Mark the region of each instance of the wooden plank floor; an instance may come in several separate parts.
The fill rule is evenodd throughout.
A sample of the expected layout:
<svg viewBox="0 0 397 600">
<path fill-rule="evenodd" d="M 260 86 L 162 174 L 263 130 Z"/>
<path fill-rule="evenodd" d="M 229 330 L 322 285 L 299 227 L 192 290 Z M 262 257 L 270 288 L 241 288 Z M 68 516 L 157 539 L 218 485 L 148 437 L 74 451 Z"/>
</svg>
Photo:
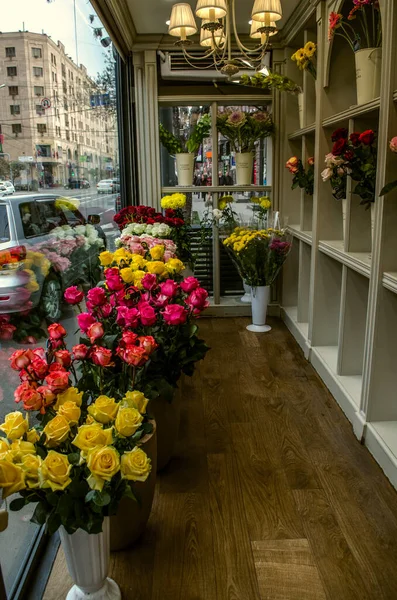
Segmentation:
<svg viewBox="0 0 397 600">
<path fill-rule="evenodd" d="M 246 331 L 247 319 L 202 319 L 200 329 L 212 349 L 192 380 L 184 382 L 184 403 L 177 455 L 158 479 L 153 510 L 147 530 L 141 540 L 131 551 L 112 555 L 111 574 L 119 584 L 126 600 L 397 600 L 397 494 L 368 452 L 355 438 L 348 422 L 281 321 L 272 319 L 272 332 L 260 335 Z M 63 556 L 60 550 L 43 600 L 63 600 L 70 585 Z"/>
</svg>

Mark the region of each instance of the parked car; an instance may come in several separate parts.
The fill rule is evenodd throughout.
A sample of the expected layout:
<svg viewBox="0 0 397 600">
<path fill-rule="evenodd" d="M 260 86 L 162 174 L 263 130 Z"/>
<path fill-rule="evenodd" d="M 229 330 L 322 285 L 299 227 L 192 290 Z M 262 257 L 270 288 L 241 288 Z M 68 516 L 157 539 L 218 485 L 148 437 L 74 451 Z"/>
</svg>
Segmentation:
<svg viewBox="0 0 397 600">
<path fill-rule="evenodd" d="M 0 200 L 0 314 L 21 312 L 40 305 L 44 317 L 49 321 L 57 321 L 61 315 L 63 292 L 68 286 L 87 281 L 92 273 L 98 270 L 98 253 L 104 248 L 99 246 L 100 242 L 92 241 L 92 231 L 86 232 L 86 244 L 73 246 L 72 230 L 78 226 L 85 225 L 94 220 L 99 239 L 104 237 L 104 233 L 99 224 L 97 215 L 88 216 L 88 222 L 71 202 L 59 196 L 43 193 L 34 195 L 22 195 L 11 198 L 3 196 Z M 84 227 L 83 232 L 77 231 L 74 239 L 81 238 L 84 233 Z M 68 254 L 67 250 L 72 241 L 73 250 Z M 69 238 L 62 244 L 63 235 Z"/>
<path fill-rule="evenodd" d="M 97 192 L 98 194 L 105 193 L 113 193 L 114 191 L 114 187 L 113 180 L 111 179 L 103 179 L 105 180 L 100 180 L 97 184 Z"/>
<path fill-rule="evenodd" d="M 7 190 L 7 195 L 13 195 L 11 194 L 15 193 L 15 188 L 11 181 L 5 180 L 4 181 L 0 181 L 0 185 L 3 186 L 5 186 Z"/>
<path fill-rule="evenodd" d="M 0 197 L 2 197 L 10 195 L 8 189 L 5 185 L 1 184 L 0 185 Z"/>
<path fill-rule="evenodd" d="M 90 187 L 90 184 L 88 180 L 84 179 L 75 180 L 73 179 L 69 179 L 68 183 L 63 187 L 66 189 L 86 189 Z"/>
</svg>

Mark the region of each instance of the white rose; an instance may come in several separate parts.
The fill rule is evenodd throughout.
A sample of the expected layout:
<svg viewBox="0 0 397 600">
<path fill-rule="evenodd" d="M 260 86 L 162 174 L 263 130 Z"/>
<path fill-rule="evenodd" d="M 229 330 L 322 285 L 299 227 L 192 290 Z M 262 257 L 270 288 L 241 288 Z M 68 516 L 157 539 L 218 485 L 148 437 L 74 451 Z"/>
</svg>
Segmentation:
<svg viewBox="0 0 397 600">
<path fill-rule="evenodd" d="M 213 209 L 213 216 L 218 222 L 222 217 L 222 211 L 218 209 Z"/>
<path fill-rule="evenodd" d="M 121 237 L 114 239 L 115 246 L 118 248 L 122 245 L 122 239 Z"/>
<path fill-rule="evenodd" d="M 85 226 L 83 225 L 77 225 L 74 229 L 75 232 L 79 235 L 84 235 L 85 233 Z"/>
</svg>

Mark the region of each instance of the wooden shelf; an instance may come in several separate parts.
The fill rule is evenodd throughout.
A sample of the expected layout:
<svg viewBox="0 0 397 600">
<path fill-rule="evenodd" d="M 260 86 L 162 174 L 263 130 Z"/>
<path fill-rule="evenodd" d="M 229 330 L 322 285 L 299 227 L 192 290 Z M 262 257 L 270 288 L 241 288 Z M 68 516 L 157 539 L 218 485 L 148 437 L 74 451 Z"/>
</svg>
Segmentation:
<svg viewBox="0 0 397 600">
<path fill-rule="evenodd" d="M 362 385 L 362 375 L 356 375 L 346 376 L 337 374 L 338 346 L 319 346 L 311 348 L 311 362 L 325 383 L 340 405 L 342 409 L 351 421 L 355 421 L 355 413 L 359 410 L 361 397 Z"/>
<path fill-rule="evenodd" d="M 297 238 L 310 245 L 312 244 L 312 232 L 310 231 L 302 231 L 300 225 L 297 224 L 293 224 L 288 226 L 293 236 Z"/>
<path fill-rule="evenodd" d="M 308 339 L 308 322 L 298 322 L 297 318 L 298 310 L 298 306 L 290 306 L 288 307 L 281 307 L 281 315 L 287 326 L 301 347 L 304 353 L 306 358 L 308 358 L 310 347 Z"/>
<path fill-rule="evenodd" d="M 392 292 L 397 294 L 397 272 L 385 272 L 383 273 L 382 282 L 383 286 Z"/>
<path fill-rule="evenodd" d="M 367 424 L 365 435 L 365 443 L 369 450 L 380 465 L 393 485 L 397 488 L 397 421 L 380 421 Z"/>
<path fill-rule="evenodd" d="M 376 113 L 379 111 L 380 103 L 380 97 L 365 104 L 359 105 L 355 105 L 346 110 L 336 114 L 323 120 L 322 123 L 323 127 L 332 127 L 337 126 L 341 124 L 346 123 L 351 119 L 365 115 L 369 113 Z"/>
<path fill-rule="evenodd" d="M 318 247 L 320 251 L 340 262 L 364 276 L 370 278 L 371 262 L 371 256 L 369 252 L 346 252 L 344 249 L 344 244 L 343 240 L 328 240 L 326 241 L 320 241 Z"/>
<path fill-rule="evenodd" d="M 306 128 L 299 129 L 292 133 L 288 135 L 288 140 L 295 140 L 301 138 L 302 136 L 315 133 L 315 123 L 314 123 L 310 125 L 305 127 Z"/>
</svg>

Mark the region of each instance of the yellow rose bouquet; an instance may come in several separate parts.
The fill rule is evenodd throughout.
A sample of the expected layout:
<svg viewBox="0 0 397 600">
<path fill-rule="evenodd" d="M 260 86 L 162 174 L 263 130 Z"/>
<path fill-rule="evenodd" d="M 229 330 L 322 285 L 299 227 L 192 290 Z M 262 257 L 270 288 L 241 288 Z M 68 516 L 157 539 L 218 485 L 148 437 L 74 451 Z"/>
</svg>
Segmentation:
<svg viewBox="0 0 397 600">
<path fill-rule="evenodd" d="M 31 521 L 40 524 L 46 524 L 49 534 L 54 532 L 62 525 L 70 535 L 80 528 L 93 534 L 101 531 L 104 517 L 116 514 L 121 498 L 126 497 L 135 498 L 131 483 L 146 481 L 151 471 L 151 461 L 138 443 L 145 433 L 152 433 L 152 424 L 148 421 L 146 410 L 148 401 L 142 392 L 128 391 L 120 401 L 104 395 L 99 396 L 87 407 L 82 400 L 83 394 L 73 387 L 56 394 L 55 403 L 36 428 L 29 428 L 28 416 L 18 411 L 7 414 L 0 428 L 5 437 L 0 437 L 0 487 L 4 499 L 18 492 L 19 496 L 10 502 L 10 510 L 19 510 L 28 503 L 37 503 Z"/>
</svg>

